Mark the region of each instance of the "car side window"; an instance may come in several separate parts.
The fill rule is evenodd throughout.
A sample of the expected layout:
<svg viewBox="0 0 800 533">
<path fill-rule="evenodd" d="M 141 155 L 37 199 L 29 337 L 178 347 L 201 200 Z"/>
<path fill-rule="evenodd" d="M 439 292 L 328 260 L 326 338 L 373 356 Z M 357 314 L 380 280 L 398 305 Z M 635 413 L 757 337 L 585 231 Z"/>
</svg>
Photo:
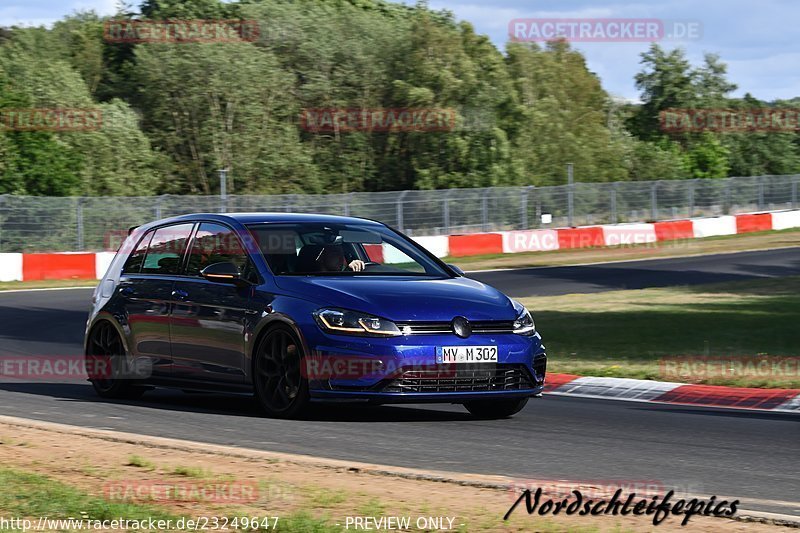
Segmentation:
<svg viewBox="0 0 800 533">
<path fill-rule="evenodd" d="M 156 230 L 151 240 L 141 269 L 142 273 L 170 275 L 178 274 L 181 269 L 181 265 L 191 231 L 194 223 L 188 223 L 163 227 Z"/>
<path fill-rule="evenodd" d="M 148 247 L 153 235 L 154 230 L 150 230 L 143 236 L 132 253 L 130 255 L 126 261 L 122 271 L 123 274 L 140 273 Z"/>
<path fill-rule="evenodd" d="M 246 279 L 255 273 L 249 260 L 248 255 L 235 232 L 231 229 L 223 225 L 209 222 L 202 222 L 199 227 L 192 242 L 187 267 L 187 276 L 200 276 L 200 272 L 207 266 L 216 263 L 227 262 L 235 264 Z"/>
</svg>

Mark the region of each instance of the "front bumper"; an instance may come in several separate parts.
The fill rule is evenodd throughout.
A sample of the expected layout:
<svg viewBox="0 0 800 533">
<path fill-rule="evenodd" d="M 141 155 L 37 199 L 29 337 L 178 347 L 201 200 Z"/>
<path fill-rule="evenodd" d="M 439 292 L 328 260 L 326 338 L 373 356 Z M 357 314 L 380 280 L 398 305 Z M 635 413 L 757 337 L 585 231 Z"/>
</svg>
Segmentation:
<svg viewBox="0 0 800 533">
<path fill-rule="evenodd" d="M 431 402 L 450 402 L 457 403 L 477 399 L 505 399 L 535 396 L 542 393 L 546 371 L 546 355 L 538 334 L 528 337 L 511 334 L 489 335 L 474 335 L 464 340 L 453 335 L 417 335 L 386 338 L 339 336 L 320 333 L 309 341 L 311 355 L 306 365 L 311 397 L 317 400 L 364 400 L 377 403 Z M 436 350 L 443 346 L 498 346 L 498 363 L 436 364 Z"/>
</svg>

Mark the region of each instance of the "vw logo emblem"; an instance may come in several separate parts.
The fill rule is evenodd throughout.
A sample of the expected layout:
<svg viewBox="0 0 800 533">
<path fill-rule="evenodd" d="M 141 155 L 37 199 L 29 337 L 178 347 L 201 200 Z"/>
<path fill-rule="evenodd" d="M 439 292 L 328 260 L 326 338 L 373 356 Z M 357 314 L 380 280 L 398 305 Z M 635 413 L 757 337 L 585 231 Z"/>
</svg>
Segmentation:
<svg viewBox="0 0 800 533">
<path fill-rule="evenodd" d="M 466 317 L 458 316 L 453 319 L 451 324 L 453 332 L 460 338 L 465 338 L 469 337 L 472 333 L 472 329 L 470 324 Z"/>
</svg>

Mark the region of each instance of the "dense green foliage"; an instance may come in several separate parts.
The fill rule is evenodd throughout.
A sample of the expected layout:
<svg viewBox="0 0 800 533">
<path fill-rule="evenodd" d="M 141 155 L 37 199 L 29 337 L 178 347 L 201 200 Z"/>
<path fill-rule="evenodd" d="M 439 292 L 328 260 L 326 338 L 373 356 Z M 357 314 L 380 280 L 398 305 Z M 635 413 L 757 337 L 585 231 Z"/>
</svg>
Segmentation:
<svg viewBox="0 0 800 533">
<path fill-rule="evenodd" d="M 0 193 L 47 195 L 146 195 L 160 193 L 216 193 L 218 168 L 230 168 L 229 193 L 336 192 L 565 183 L 565 164 L 574 163 L 577 181 L 652 180 L 800 172 L 800 142 L 796 133 L 727 134 L 697 133 L 666 134 L 660 129 L 659 113 L 667 108 L 790 106 L 791 102 L 761 102 L 750 96 L 731 100 L 725 65 L 710 54 L 701 67 L 692 67 L 681 50 L 665 51 L 655 44 L 642 57 L 642 71 L 635 77 L 643 102 L 635 106 L 610 97 L 581 54 L 562 41 L 545 45 L 510 43 L 504 52 L 449 13 L 374 0 L 145 0 L 135 12 L 121 12 L 113 18 L 258 20 L 261 35 L 254 41 L 215 43 L 123 43 L 104 40 L 104 19 L 90 13 L 74 14 L 47 28 L 0 28 L 0 110 L 35 107 L 94 108 L 103 112 L 102 128 L 92 131 L 6 131 L 0 135 Z M 440 108 L 456 110 L 456 125 L 452 131 L 314 132 L 301 127 L 300 111 L 310 108 Z"/>
</svg>

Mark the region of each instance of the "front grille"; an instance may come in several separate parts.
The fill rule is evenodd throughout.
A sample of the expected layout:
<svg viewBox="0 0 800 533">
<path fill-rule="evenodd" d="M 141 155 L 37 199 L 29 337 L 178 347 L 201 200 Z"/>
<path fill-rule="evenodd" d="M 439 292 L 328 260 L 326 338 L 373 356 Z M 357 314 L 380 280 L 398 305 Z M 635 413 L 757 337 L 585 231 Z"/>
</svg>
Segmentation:
<svg viewBox="0 0 800 533">
<path fill-rule="evenodd" d="M 532 389 L 534 385 L 529 372 L 523 365 L 459 365 L 453 365 L 432 367 L 428 369 L 406 370 L 400 375 L 390 380 L 381 388 L 381 392 L 408 393 L 464 392 L 481 391 L 508 391 Z"/>
<path fill-rule="evenodd" d="M 451 322 L 439 321 L 417 321 L 415 322 L 401 322 L 395 323 L 404 335 L 445 334 L 449 334 L 453 333 Z M 512 333 L 514 321 L 475 321 L 470 323 L 472 328 L 472 334 Z"/>
</svg>

